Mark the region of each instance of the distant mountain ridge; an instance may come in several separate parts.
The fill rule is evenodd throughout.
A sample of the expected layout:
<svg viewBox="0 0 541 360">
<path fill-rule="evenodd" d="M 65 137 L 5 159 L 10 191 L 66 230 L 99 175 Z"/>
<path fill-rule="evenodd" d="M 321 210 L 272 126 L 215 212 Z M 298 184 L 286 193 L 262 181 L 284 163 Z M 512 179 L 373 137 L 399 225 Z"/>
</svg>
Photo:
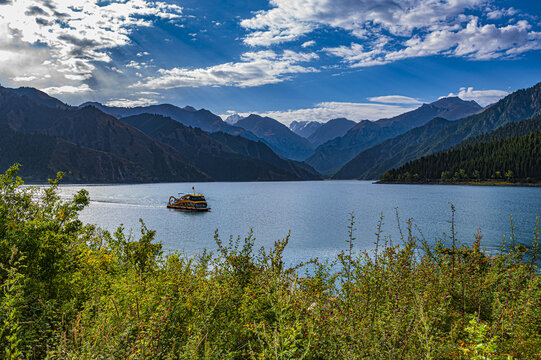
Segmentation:
<svg viewBox="0 0 541 360">
<path fill-rule="evenodd" d="M 143 169 L 145 174 L 142 178 L 151 181 L 176 181 L 197 180 L 206 181 L 210 180 L 209 176 L 194 167 L 180 154 L 168 146 L 157 142 L 139 131 L 92 107 L 87 107 L 80 109 L 64 109 L 48 107 L 35 102 L 26 96 L 21 96 L 9 89 L 0 87 L 0 122 L 20 132 L 48 135 L 94 150 L 101 151 L 136 164 Z"/>
<path fill-rule="evenodd" d="M 483 108 L 473 100 L 464 100 L 458 97 L 443 97 L 429 104 L 425 104 L 413 111 L 404 113 L 392 118 L 382 119 L 376 122 L 378 125 L 386 127 L 391 126 L 401 129 L 406 129 L 408 130 L 423 125 L 428 121 L 424 120 L 428 118 L 440 117 L 449 120 L 456 120 L 480 112 Z M 437 112 L 437 116 L 432 115 Z"/>
<path fill-rule="evenodd" d="M 329 121 L 323 124 L 314 131 L 307 139 L 316 147 L 328 141 L 341 136 L 345 135 L 350 129 L 354 127 L 357 123 L 351 120 L 344 118 L 336 118 Z"/>
<path fill-rule="evenodd" d="M 308 165 L 281 158 L 262 142 L 257 142 L 241 137 L 219 132 L 211 135 L 197 127 L 188 127 L 170 118 L 152 114 L 144 114 L 118 119 L 103 112 L 93 105 L 74 107 L 65 104 L 36 89 L 9 89 L 0 87 L 0 136 L 2 155 L 0 162 L 5 168 L 16 162 L 24 164 L 20 174 L 32 181 L 43 182 L 60 170 L 68 172 L 64 179 L 68 182 L 144 182 L 169 181 L 202 181 L 307 180 L 320 179 L 319 174 Z M 194 113 L 199 111 L 189 107 L 181 110 Z"/>
<path fill-rule="evenodd" d="M 464 118 L 454 122 L 440 119 L 435 119 L 424 125 L 359 153 L 356 157 L 341 168 L 333 177 L 337 179 L 349 179 L 353 178 L 368 179 L 378 178 L 381 174 L 390 169 L 399 167 L 407 162 L 451 147 L 467 139 L 490 132 L 504 125 L 532 117 L 541 112 L 541 82 L 531 88 L 519 90 L 507 96 L 496 103 L 486 108 L 481 112 Z"/>
<path fill-rule="evenodd" d="M 414 128 L 425 124 L 436 117 L 444 117 L 449 120 L 455 120 L 478 112 L 483 108 L 473 101 L 465 101 L 455 97 L 448 97 L 429 104 L 424 104 L 416 109 L 391 118 L 374 121 L 363 120 L 349 130 L 344 136 L 333 139 L 319 146 L 306 161 L 323 175 L 331 175 L 362 151 Z"/>
<path fill-rule="evenodd" d="M 79 108 L 87 106 L 93 106 L 105 113 L 112 115 L 120 119 L 124 117 L 132 116 L 147 113 L 160 115 L 169 117 L 187 126 L 197 127 L 207 132 L 213 132 L 220 131 L 235 135 L 240 135 L 252 140 L 259 140 L 255 135 L 243 129 L 226 123 L 220 117 L 205 109 L 201 109 L 197 110 L 191 106 L 187 106 L 183 108 L 169 104 L 164 104 L 134 107 L 116 107 L 108 106 L 95 102 L 87 102 L 80 105 Z"/>
<path fill-rule="evenodd" d="M 255 142 L 241 137 L 223 133 L 216 133 L 208 134 L 198 128 L 187 127 L 170 118 L 153 114 L 142 114 L 123 118 L 122 121 L 138 129 L 158 141 L 171 146 L 189 159 L 191 163 L 217 181 L 287 180 L 309 180 L 320 179 L 319 174 L 307 165 L 300 165 L 290 160 L 283 159 L 278 156 L 262 142 Z"/>
<path fill-rule="evenodd" d="M 288 127 L 274 119 L 253 114 L 236 122 L 236 126 L 241 127 L 251 132 L 261 139 L 273 149 L 277 154 L 290 159 L 302 161 L 311 154 L 314 148 L 312 144 L 306 139 L 292 132 Z"/>
<path fill-rule="evenodd" d="M 237 114 L 231 114 L 233 115 L 229 115 L 226 119 L 225 122 L 231 125 L 235 125 L 239 120 L 243 118 L 241 115 Z"/>
<path fill-rule="evenodd" d="M 53 97 L 52 97 L 45 93 L 37 89 L 29 87 L 21 87 L 14 89 L 8 89 L 11 91 L 21 96 L 25 96 L 38 104 L 46 106 L 50 108 L 62 109 L 63 110 L 74 109 L 74 107 L 68 105 Z"/>
<path fill-rule="evenodd" d="M 289 126 L 289 129 L 298 135 L 302 137 L 307 138 L 313 134 L 316 130 L 322 126 L 323 126 L 323 123 L 318 121 L 292 121 Z"/>
</svg>

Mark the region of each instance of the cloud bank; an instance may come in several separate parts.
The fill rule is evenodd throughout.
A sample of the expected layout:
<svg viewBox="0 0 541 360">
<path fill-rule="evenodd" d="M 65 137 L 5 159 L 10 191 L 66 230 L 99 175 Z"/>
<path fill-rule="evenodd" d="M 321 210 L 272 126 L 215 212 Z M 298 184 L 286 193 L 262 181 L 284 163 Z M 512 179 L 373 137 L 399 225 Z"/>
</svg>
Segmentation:
<svg viewBox="0 0 541 360">
<path fill-rule="evenodd" d="M 377 120 L 383 118 L 392 117 L 414 109 L 419 105 L 398 105 L 367 103 L 343 102 L 321 102 L 310 108 L 281 111 L 253 112 L 259 115 L 273 118 L 287 125 L 294 121 L 311 121 L 326 122 L 332 119 L 344 117 L 354 121 L 367 120 Z M 241 116 L 247 116 L 251 113 L 240 113 Z M 225 119 L 231 114 L 220 115 Z"/>
<path fill-rule="evenodd" d="M 230 86 L 247 87 L 278 83 L 287 80 L 293 74 L 315 72 L 316 68 L 300 65 L 318 58 L 316 53 L 297 53 L 287 49 L 280 54 L 270 50 L 254 52 L 248 52 L 243 54 L 240 62 L 231 62 L 205 68 L 191 69 L 182 68 L 164 69 L 158 70 L 159 75 L 155 77 L 148 77 L 143 81 L 137 83 L 132 87 L 144 87 L 152 89 L 168 89 L 180 87 L 223 86 Z"/>
<path fill-rule="evenodd" d="M 48 0 L 44 1 L 30 0 L 15 0 L 0 3 L 0 77 L 10 79 L 15 83 L 33 81 L 33 85 L 56 94 L 61 93 L 87 91 L 80 83 L 92 77 L 97 63 L 111 63 L 110 50 L 130 44 L 130 35 L 136 28 L 153 26 L 153 19 L 161 19 L 167 21 L 178 21 L 182 16 L 182 7 L 160 1 L 134 0 L 125 1 L 115 0 L 104 2 L 97 0 Z"/>
<path fill-rule="evenodd" d="M 257 12 L 253 17 L 242 20 L 241 25 L 249 32 L 244 38 L 245 43 L 252 46 L 269 46 L 295 41 L 319 29 L 331 28 L 345 31 L 358 40 L 351 43 L 323 48 L 324 52 L 340 58 L 345 63 L 352 67 L 364 67 L 385 64 L 407 58 L 436 55 L 463 57 L 474 60 L 480 60 L 513 57 L 528 51 L 541 49 L 541 32 L 534 31 L 526 16 L 517 21 L 514 17 L 521 15 L 513 8 L 499 8 L 492 6 L 488 0 L 270 0 L 271 9 Z"/>
</svg>

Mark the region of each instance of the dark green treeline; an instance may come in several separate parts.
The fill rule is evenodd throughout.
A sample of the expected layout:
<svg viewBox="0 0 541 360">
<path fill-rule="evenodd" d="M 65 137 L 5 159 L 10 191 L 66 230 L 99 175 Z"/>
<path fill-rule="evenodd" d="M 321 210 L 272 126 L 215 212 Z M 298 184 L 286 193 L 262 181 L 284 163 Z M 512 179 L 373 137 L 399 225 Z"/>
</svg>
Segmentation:
<svg viewBox="0 0 541 360">
<path fill-rule="evenodd" d="M 440 152 L 408 163 L 400 168 L 391 170 L 382 175 L 381 179 L 385 181 L 404 181 L 409 182 L 442 181 L 503 180 L 513 182 L 538 182 L 541 178 L 541 130 L 520 136 L 513 136 L 497 139 L 507 133 L 521 130 L 524 125 L 512 124 L 517 126 L 504 129 L 497 134 L 480 136 L 484 138 L 497 138 L 489 142 L 477 142 L 483 139 L 472 139 L 449 150 Z"/>
</svg>

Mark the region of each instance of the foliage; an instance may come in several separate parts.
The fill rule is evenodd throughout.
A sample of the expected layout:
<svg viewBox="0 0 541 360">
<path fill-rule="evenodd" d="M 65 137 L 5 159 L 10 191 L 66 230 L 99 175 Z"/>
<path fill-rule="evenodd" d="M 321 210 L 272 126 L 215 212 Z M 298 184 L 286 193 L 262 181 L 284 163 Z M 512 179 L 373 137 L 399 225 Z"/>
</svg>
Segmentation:
<svg viewBox="0 0 541 360">
<path fill-rule="evenodd" d="M 541 130 L 520 136 L 512 136 L 487 142 L 474 142 L 470 145 L 459 146 L 410 162 L 399 168 L 388 171 L 381 176 L 381 180 L 390 181 L 424 182 L 437 180 L 453 182 L 491 180 L 513 182 L 517 181 L 526 182 L 534 182 L 541 179 Z M 417 174 L 416 178 L 410 177 L 412 173 Z"/>
<path fill-rule="evenodd" d="M 481 143 L 486 143 L 511 137 L 516 136 L 523 136 L 537 131 L 541 131 L 541 115 L 536 115 L 536 116 L 517 122 L 510 123 L 491 132 L 467 139 L 455 147 L 458 148 L 465 147 Z"/>
<path fill-rule="evenodd" d="M 290 268 L 282 259 L 290 238 L 277 241 L 271 249 L 254 249 L 254 236 L 223 241 L 216 232 L 217 252 L 188 257 L 177 253 L 164 255 L 159 244 L 153 243 L 154 232 L 142 225 L 140 239 L 127 235 L 121 227 L 113 234 L 82 224 L 76 215 L 88 202 L 88 194 L 82 189 L 71 201 L 61 201 L 57 193 L 58 179 L 45 189 L 27 188 L 16 177 L 17 167 L 12 167 L 0 179 L 0 346 L 3 358 L 54 359 L 265 359 L 514 359 L 539 358 L 541 354 L 541 279 L 537 271 L 538 227 L 533 247 L 528 250 L 513 237 L 505 252 L 493 255 L 481 249 L 481 235 L 477 234 L 472 245 L 460 245 L 451 222 L 451 235 L 430 246 L 416 232 L 411 219 L 404 223 L 396 216 L 401 239 L 392 239 L 381 232 L 383 216 L 379 223 L 374 251 L 358 251 L 355 247 L 354 220 L 352 216 L 345 250 L 333 261 L 321 263 L 317 259 Z"/>
</svg>

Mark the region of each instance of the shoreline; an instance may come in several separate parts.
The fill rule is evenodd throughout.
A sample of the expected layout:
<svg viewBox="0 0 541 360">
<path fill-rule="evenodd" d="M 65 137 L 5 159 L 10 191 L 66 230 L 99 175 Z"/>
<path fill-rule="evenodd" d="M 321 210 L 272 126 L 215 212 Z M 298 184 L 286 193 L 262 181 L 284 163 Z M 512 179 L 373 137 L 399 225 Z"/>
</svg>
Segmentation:
<svg viewBox="0 0 541 360">
<path fill-rule="evenodd" d="M 488 181 L 466 181 L 462 182 L 432 181 L 417 182 L 409 181 L 391 181 L 379 180 L 374 182 L 374 184 L 382 184 L 415 185 L 458 185 L 481 186 L 505 186 L 528 187 L 541 187 L 541 183 L 526 183 L 520 182 L 514 183 L 510 182 Z"/>
</svg>

